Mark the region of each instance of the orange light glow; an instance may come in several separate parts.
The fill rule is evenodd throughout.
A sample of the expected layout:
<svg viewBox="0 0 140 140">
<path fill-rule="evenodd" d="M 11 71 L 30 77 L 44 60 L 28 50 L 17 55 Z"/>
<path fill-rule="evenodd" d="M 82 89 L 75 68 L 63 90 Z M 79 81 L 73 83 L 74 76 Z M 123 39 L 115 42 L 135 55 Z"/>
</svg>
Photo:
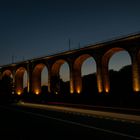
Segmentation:
<svg viewBox="0 0 140 140">
<path fill-rule="evenodd" d="M 73 94 L 74 92 L 73 88 L 72 90 L 71 88 L 70 93 Z"/>
<path fill-rule="evenodd" d="M 109 88 L 107 86 L 105 89 L 106 94 L 107 93 L 109 92 Z"/>
<path fill-rule="evenodd" d="M 21 93 L 21 90 L 18 90 L 17 93 L 17 95 L 21 95 L 22 91 Z"/>
<path fill-rule="evenodd" d="M 99 91 L 97 92 L 102 93 L 102 90 L 100 89 L 97 90 Z"/>
<path fill-rule="evenodd" d="M 102 81 L 101 82 L 101 77 L 98 76 L 97 84 L 98 86 L 98 92 L 101 93 L 103 92 Z"/>
<path fill-rule="evenodd" d="M 140 91 L 138 87 L 135 87 L 134 90 L 135 92 L 139 92 Z"/>
<path fill-rule="evenodd" d="M 77 91 L 77 93 L 80 94 L 81 92 L 80 88 L 78 86 Z"/>
<path fill-rule="evenodd" d="M 102 89 L 99 85 L 98 90 L 98 92 L 101 93 L 102 91 Z"/>
<path fill-rule="evenodd" d="M 139 92 L 140 90 L 139 81 L 138 77 L 139 77 L 136 71 L 134 74 L 133 84 L 133 88 L 134 92 Z"/>
<path fill-rule="evenodd" d="M 40 94 L 40 90 L 38 89 L 36 89 L 35 92 L 36 95 L 39 95 Z"/>
</svg>

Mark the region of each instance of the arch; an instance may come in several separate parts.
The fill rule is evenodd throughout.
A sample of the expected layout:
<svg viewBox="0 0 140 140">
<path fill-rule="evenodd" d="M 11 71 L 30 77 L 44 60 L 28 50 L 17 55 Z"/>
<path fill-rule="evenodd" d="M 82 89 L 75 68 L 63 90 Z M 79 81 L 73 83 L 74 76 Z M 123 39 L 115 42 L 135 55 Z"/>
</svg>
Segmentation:
<svg viewBox="0 0 140 140">
<path fill-rule="evenodd" d="M 69 66 L 68 63 L 64 62 L 60 67 L 59 74 L 60 74 L 60 78 L 64 80 L 62 81 L 66 81 L 64 82 L 69 81 L 70 75 L 68 74 L 70 74 L 69 70 Z M 68 73 L 67 74 L 67 72 L 68 72 Z"/>
<path fill-rule="evenodd" d="M 52 67 L 52 72 L 51 70 L 52 74 L 53 75 L 58 75 L 60 70 L 61 65 L 62 65 L 66 62 L 67 64 L 67 61 L 62 59 L 58 60 L 54 63 Z"/>
<path fill-rule="evenodd" d="M 61 83 L 63 82 L 60 76 L 61 76 L 60 73 L 61 66 L 65 63 L 66 65 L 67 63 L 68 69 L 69 67 L 70 69 L 69 64 L 66 60 L 62 59 L 56 61 L 55 62 L 52 66 L 51 71 L 51 91 L 57 94 L 61 92 L 62 92 L 61 87 Z"/>
<path fill-rule="evenodd" d="M 24 87 L 24 82 L 28 83 L 27 82 L 29 81 L 24 81 L 24 75 L 26 71 L 27 75 L 28 75 L 27 70 L 23 67 L 21 67 L 16 70 L 15 79 L 15 90 L 18 95 L 21 95 L 23 93 L 24 89 L 24 88 L 23 85 Z M 28 77 L 29 76 L 27 76 L 27 77 Z"/>
<path fill-rule="evenodd" d="M 70 92 L 70 71 L 68 63 L 64 62 L 60 67 L 59 73 L 60 77 L 60 90 L 63 95 L 69 94 Z"/>
<path fill-rule="evenodd" d="M 131 94 L 132 92 L 132 71 L 131 60 L 130 56 L 127 51 L 123 50 L 124 51 L 117 52 L 114 54 L 113 55 L 110 59 L 109 64 L 109 71 L 110 87 L 110 92 L 111 90 L 114 96 L 116 95 L 117 97 L 121 97 L 125 96 L 125 97 Z M 120 94 L 123 92 L 125 94 Z"/>
<path fill-rule="evenodd" d="M 109 68 L 108 65 L 109 67 L 109 62 L 111 58 L 114 54 L 119 52 L 124 51 L 128 53 L 128 56 L 130 56 L 130 61 L 131 59 L 131 57 L 128 51 L 122 48 L 113 48 L 109 50 L 104 54 L 104 56 L 102 58 L 102 69 L 103 77 L 104 91 L 107 93 L 111 92 L 110 91 L 110 83 L 109 72 Z"/>
<path fill-rule="evenodd" d="M 47 68 L 47 66 L 45 64 L 41 63 L 39 64 L 38 64 L 34 67 L 32 75 L 32 92 L 36 94 L 37 95 L 41 93 L 42 92 L 41 85 L 42 87 L 41 82 L 41 75 L 44 68 L 48 69 Z"/>
<path fill-rule="evenodd" d="M 96 65 L 95 66 L 95 67 L 92 65 L 96 64 L 96 63 L 94 59 L 92 58 L 94 57 L 90 57 L 85 60 L 84 61 L 82 64 L 81 68 L 82 74 L 81 72 L 82 76 L 91 74 L 96 72 Z"/>
<path fill-rule="evenodd" d="M 41 86 L 47 86 L 48 84 L 48 70 L 46 66 L 45 65 L 41 72 Z"/>
<path fill-rule="evenodd" d="M 75 92 L 79 94 L 82 92 L 82 79 L 81 70 L 83 62 L 87 59 L 91 57 L 91 59 L 92 57 L 94 61 L 94 59 L 91 55 L 87 54 L 85 54 L 80 56 L 75 60 L 74 65 L 74 72 L 73 70 L 74 74 L 74 78 Z"/>
<path fill-rule="evenodd" d="M 8 76 L 12 78 L 13 78 L 13 74 L 12 74 L 11 70 L 6 70 L 2 73 L 2 77 L 7 76 Z"/>
<path fill-rule="evenodd" d="M 131 58 L 128 52 L 124 50 L 117 52 L 113 54 L 109 60 L 109 69 L 113 69 L 117 71 L 120 71 L 121 69 L 122 68 L 126 65 L 130 65 L 131 63 Z M 118 64 L 120 65 L 115 65 Z"/>
<path fill-rule="evenodd" d="M 96 71 L 97 71 L 95 59 L 94 61 L 93 57 L 90 57 L 86 59 L 82 64 L 81 68 L 82 84 L 82 90 L 84 94 L 85 92 L 86 96 L 90 95 L 94 96 L 93 95 L 98 92 L 97 83 Z"/>
</svg>

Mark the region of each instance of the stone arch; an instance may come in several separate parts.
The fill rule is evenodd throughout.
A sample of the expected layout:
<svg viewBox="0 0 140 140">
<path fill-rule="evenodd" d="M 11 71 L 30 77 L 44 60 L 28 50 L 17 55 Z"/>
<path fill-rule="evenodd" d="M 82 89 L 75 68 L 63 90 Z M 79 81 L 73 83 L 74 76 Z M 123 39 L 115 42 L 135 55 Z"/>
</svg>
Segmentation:
<svg viewBox="0 0 140 140">
<path fill-rule="evenodd" d="M 34 67 L 32 75 L 32 92 L 36 94 L 37 95 L 41 93 L 42 92 L 41 87 L 41 74 L 44 68 L 46 67 L 48 71 L 48 69 L 47 66 L 45 64 L 41 63 L 39 64 L 38 64 Z"/>
<path fill-rule="evenodd" d="M 22 94 L 24 90 L 23 83 L 24 82 L 24 73 L 27 72 L 27 75 L 28 75 L 28 72 L 27 71 L 26 68 L 23 67 L 21 67 L 17 69 L 15 74 L 15 90 L 18 95 Z M 28 86 L 28 83 L 27 86 Z M 28 76 L 27 77 L 28 77 Z M 27 81 L 28 82 L 28 81 Z"/>
<path fill-rule="evenodd" d="M 65 63 L 68 65 L 69 71 L 70 73 L 70 68 L 69 64 L 66 60 L 62 59 L 55 61 L 51 68 L 51 90 L 52 92 L 57 94 L 58 93 L 61 91 L 60 86 L 60 81 L 61 83 L 60 77 L 61 79 L 60 74 L 60 70 L 61 66 Z"/>
<path fill-rule="evenodd" d="M 11 77 L 12 79 L 13 77 L 13 75 L 11 70 L 5 70 L 4 72 L 3 70 L 2 77 L 7 76 Z"/>
<path fill-rule="evenodd" d="M 112 48 L 110 49 L 103 55 L 102 60 L 102 71 L 103 77 L 104 91 L 107 93 L 111 92 L 110 91 L 110 85 L 109 72 L 109 68 L 108 65 L 109 67 L 109 62 L 112 56 L 116 53 L 122 51 L 126 51 L 130 57 L 130 61 L 131 60 L 131 56 L 129 52 L 123 48 L 115 47 L 117 48 Z"/>
<path fill-rule="evenodd" d="M 82 81 L 81 68 L 84 61 L 91 57 L 91 59 L 92 57 L 94 61 L 94 59 L 91 55 L 87 54 L 84 54 L 80 56 L 74 61 L 74 67 L 73 65 L 74 72 L 73 70 L 74 74 L 74 80 L 75 92 L 79 94 L 82 92 Z M 96 65 L 96 62 L 95 63 Z"/>
</svg>

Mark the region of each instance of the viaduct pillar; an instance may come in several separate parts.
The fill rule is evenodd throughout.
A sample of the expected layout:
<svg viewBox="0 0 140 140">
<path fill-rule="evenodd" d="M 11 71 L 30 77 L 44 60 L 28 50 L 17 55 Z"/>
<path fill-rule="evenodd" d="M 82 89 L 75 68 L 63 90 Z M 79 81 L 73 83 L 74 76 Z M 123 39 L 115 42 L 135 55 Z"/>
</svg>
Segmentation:
<svg viewBox="0 0 140 140">
<path fill-rule="evenodd" d="M 81 67 L 79 66 L 74 66 L 73 62 L 70 66 L 70 93 L 76 93 L 80 94 L 82 91 L 82 84 L 81 71 Z"/>
<path fill-rule="evenodd" d="M 106 59 L 105 61 L 105 57 L 103 61 L 102 59 L 102 68 L 101 66 L 102 70 L 102 74 L 103 82 L 104 92 L 108 93 L 110 90 L 110 82 L 109 77 L 108 64 L 108 60 Z"/>
<path fill-rule="evenodd" d="M 133 91 L 138 92 L 140 91 L 140 67 L 138 57 L 138 52 L 139 51 L 135 50 L 131 53 L 132 65 L 132 75 L 133 87 Z"/>
<path fill-rule="evenodd" d="M 51 93 L 52 92 L 51 87 L 51 69 L 52 68 L 48 67 L 48 92 Z"/>
<path fill-rule="evenodd" d="M 27 92 L 30 93 L 32 92 L 32 64 L 29 62 L 28 61 L 27 68 L 27 81 L 28 79 L 27 84 Z"/>
<path fill-rule="evenodd" d="M 97 59 L 96 59 L 97 73 L 97 85 L 98 91 L 99 93 L 103 92 L 103 79 L 102 66 L 102 61 L 101 57 Z"/>
</svg>

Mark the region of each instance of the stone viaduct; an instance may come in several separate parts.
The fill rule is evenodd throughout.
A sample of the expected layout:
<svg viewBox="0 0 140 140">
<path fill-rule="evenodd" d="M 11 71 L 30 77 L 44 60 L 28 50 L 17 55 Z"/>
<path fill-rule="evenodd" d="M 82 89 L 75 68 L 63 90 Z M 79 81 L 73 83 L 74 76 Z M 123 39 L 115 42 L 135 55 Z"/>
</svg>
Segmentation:
<svg viewBox="0 0 140 140">
<path fill-rule="evenodd" d="M 28 84 L 27 86 L 28 92 L 32 92 L 38 95 L 41 91 L 41 73 L 44 67 L 46 66 L 48 70 L 48 90 L 49 92 L 53 92 L 54 88 L 53 77 L 58 76 L 61 65 L 66 62 L 68 64 L 70 72 L 70 92 L 71 94 L 75 93 L 80 94 L 82 91 L 81 67 L 83 63 L 87 58 L 91 57 L 95 60 L 96 64 L 96 72 L 98 91 L 99 93 L 103 92 L 104 93 L 109 93 L 110 91 L 110 83 L 108 66 L 109 62 L 110 59 L 113 54 L 119 51 L 123 51 L 123 50 L 127 51 L 131 59 L 132 71 L 132 88 L 134 92 L 139 92 L 140 90 L 140 34 L 136 34 L 132 35 L 117 39 L 92 45 L 87 46 L 83 48 L 68 51 L 52 55 L 34 59 L 29 60 L 17 63 L 1 66 L 0 71 L 0 76 L 1 78 L 6 75 L 7 76 L 12 76 L 15 90 L 15 93 L 19 95 L 23 93 L 23 77 L 26 70 L 28 79 Z"/>
</svg>

